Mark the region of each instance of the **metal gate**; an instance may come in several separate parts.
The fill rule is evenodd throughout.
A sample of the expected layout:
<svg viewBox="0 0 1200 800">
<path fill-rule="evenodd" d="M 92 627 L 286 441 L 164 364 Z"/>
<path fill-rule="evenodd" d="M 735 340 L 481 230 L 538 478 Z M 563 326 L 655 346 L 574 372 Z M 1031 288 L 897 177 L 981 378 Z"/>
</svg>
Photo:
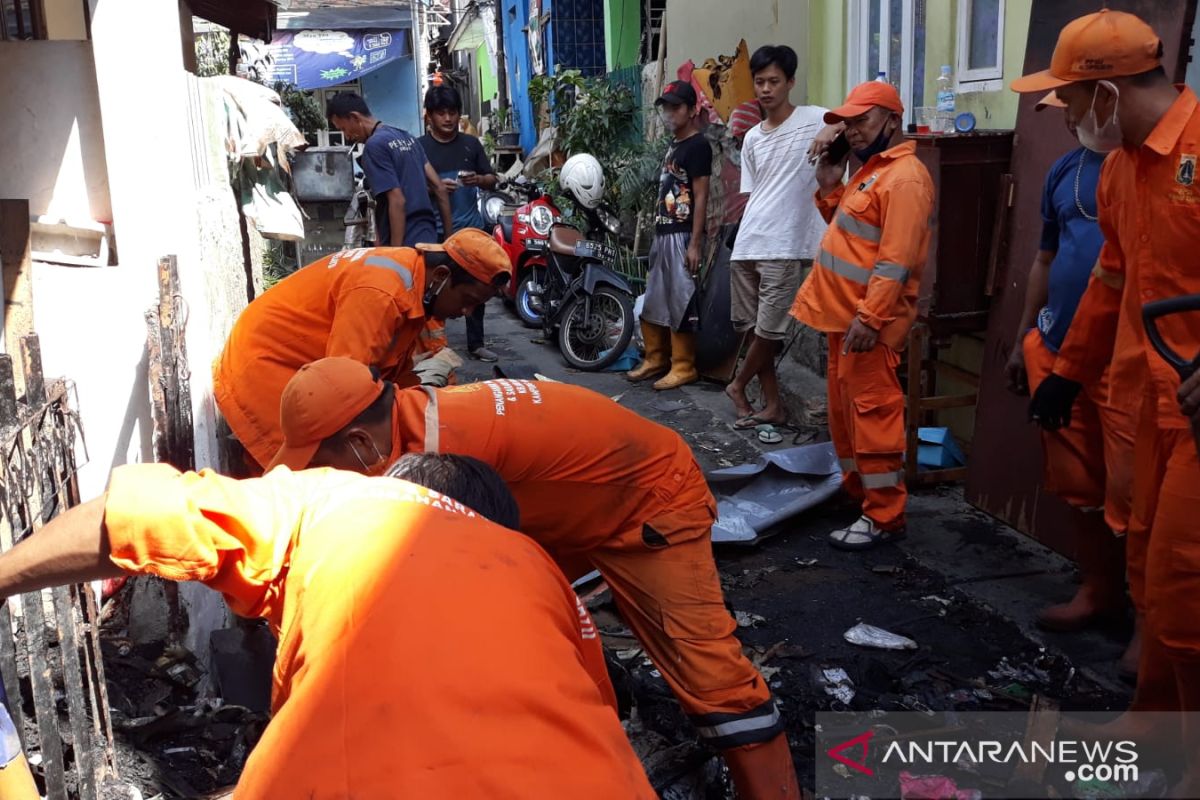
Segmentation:
<svg viewBox="0 0 1200 800">
<path fill-rule="evenodd" d="M 11 597 L 0 609 L 0 676 L 8 710 L 21 737 L 23 748 L 43 792 L 50 798 L 97 799 L 99 783 L 115 775 L 115 755 L 99 642 L 99 614 L 93 593 L 84 586 L 69 586 Z M 65 379 L 44 379 L 38 337 L 22 336 L 20 344 L 24 393 L 19 397 L 12 356 L 0 354 L 0 551 L 7 550 L 80 500 L 76 477 L 76 444 L 86 457 L 74 385 Z"/>
</svg>

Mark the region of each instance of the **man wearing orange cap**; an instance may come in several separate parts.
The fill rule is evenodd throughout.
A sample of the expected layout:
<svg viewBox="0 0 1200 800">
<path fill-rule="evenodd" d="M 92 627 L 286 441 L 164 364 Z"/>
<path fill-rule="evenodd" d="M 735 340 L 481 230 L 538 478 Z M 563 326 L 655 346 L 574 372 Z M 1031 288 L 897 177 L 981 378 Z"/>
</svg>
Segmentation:
<svg viewBox="0 0 1200 800">
<path fill-rule="evenodd" d="M 1172 86 L 1161 64 L 1162 44 L 1155 32 L 1135 15 L 1105 9 L 1072 21 L 1061 32 L 1048 70 L 1022 77 L 1011 85 L 1020 92 L 1056 90 L 1085 147 L 1112 154 L 1105 161 L 1097 195 L 1100 225 L 1106 239 L 1086 291 L 1052 370 L 1033 396 L 1029 413 L 1044 427 L 1053 431 L 1070 424 L 1073 404 L 1083 387 L 1099 380 L 1108 367 L 1111 397 L 1141 399 L 1140 420 L 1135 438 L 1133 499 L 1127 542 L 1129 576 L 1134 602 L 1146 617 L 1134 710 L 1200 710 L 1200 530 L 1195 521 L 1200 502 L 1196 446 L 1176 400 L 1180 377 L 1150 346 L 1140 310 L 1147 301 L 1200 292 L 1200 271 L 1195 268 L 1196 241 L 1200 241 L 1200 186 L 1196 182 L 1196 163 L 1200 153 L 1200 104 L 1191 89 Z M 1168 344 L 1178 353 L 1200 351 L 1200 321 L 1179 315 L 1164 319 L 1160 327 Z M 1184 724 L 1183 743 L 1187 753 L 1200 753 L 1200 726 Z M 1191 758 L 1193 775 L 1184 783 L 1190 797 L 1200 794 L 1200 777 Z"/>
<path fill-rule="evenodd" d="M 532 798 L 656 798 L 618 718 L 595 626 L 557 567 L 535 542 L 481 518 L 474 510 L 409 482 L 329 470 L 275 471 L 263 478 L 240 481 L 208 472 L 182 474 L 165 465 L 136 465 L 115 469 L 107 494 L 70 510 L 0 556 L 0 596 L 130 573 L 198 581 L 222 593 L 236 614 L 267 619 L 280 637 L 273 679 L 273 717 L 247 762 L 235 798 L 476 798 L 518 796 Z M 481 614 L 507 620 L 504 626 L 481 623 Z M 483 498 L 495 510 L 504 508 L 503 497 Z M 493 473 L 493 493 L 507 491 Z"/>
<path fill-rule="evenodd" d="M 921 274 L 927 255 L 934 191 L 930 176 L 915 154 L 915 143 L 902 141 L 903 106 L 896 89 L 889 84 L 871 81 L 853 88 L 843 106 L 825 114 L 826 123 L 844 123 L 846 139 L 862 166 L 843 186 L 846 160 L 834 163 L 824 154 L 817 167 L 817 206 L 829 226 L 820 246 L 814 269 L 801 288 L 790 313 L 801 322 L 828 335 L 828 412 L 831 437 L 842 465 L 846 488 L 853 496 L 862 498 L 862 516 L 854 524 L 830 534 L 830 543 L 840 549 L 861 550 L 904 536 L 907 492 L 903 482 L 904 428 L 904 396 L 895 372 L 916 314 Z"/>
<path fill-rule="evenodd" d="M 410 384 L 411 359 L 427 319 L 443 320 L 468 314 L 509 280 L 512 266 L 502 249 L 484 232 L 472 229 L 453 234 L 443 245 L 423 244 L 416 248 L 365 248 L 335 253 L 294 273 L 253 301 L 238 318 L 214 371 L 214 393 L 218 406 L 238 440 L 258 466 L 267 464 L 283 441 L 279 429 L 279 401 L 285 385 L 302 365 L 327 356 L 345 356 L 377 368 L 387 378 Z"/>
<path fill-rule="evenodd" d="M 1042 431 L 1045 486 L 1072 506 L 1077 559 L 1083 580 L 1072 601 L 1045 609 L 1037 618 L 1038 625 L 1049 630 L 1072 631 L 1126 610 L 1124 536 L 1128 522 L 1131 485 L 1134 419 L 1128 404 L 1112 403 L 1106 374 L 1087 387 L 1076 401 L 1070 425 L 1057 431 Z M 1036 389 L 1051 372 L 1102 245 L 1103 235 L 1097 222 L 1096 191 L 1104 156 L 1080 146 L 1060 157 L 1049 170 L 1043 192 L 1041 241 L 1025 287 L 1024 310 L 1007 367 L 1010 391 L 1023 396 Z M 1121 670 L 1126 675 L 1136 674 L 1137 646 L 1132 644 L 1122 659 Z M 1066 108 L 1052 91 L 1034 107 Z M 1073 137 L 1077 131 L 1073 120 L 1064 117 Z"/>
<path fill-rule="evenodd" d="M 328 466 L 380 475 L 405 452 L 452 453 L 474 457 L 494 468 L 510 486 L 519 506 L 522 531 L 548 550 L 572 580 L 597 567 L 608 583 L 619 611 L 682 704 L 706 742 L 722 751 L 742 798 L 799 798 L 797 781 L 780 715 L 766 682 L 741 651 L 734 621 L 726 609 L 709 538 L 716 505 L 691 452 L 680 436 L 585 388 L 551 382 L 491 381 L 444 389 L 425 388 L 401 389 L 376 379 L 365 366 L 345 358 L 328 358 L 306 366 L 287 385 L 280 408 L 285 441 L 273 463 L 291 467 Z"/>
</svg>

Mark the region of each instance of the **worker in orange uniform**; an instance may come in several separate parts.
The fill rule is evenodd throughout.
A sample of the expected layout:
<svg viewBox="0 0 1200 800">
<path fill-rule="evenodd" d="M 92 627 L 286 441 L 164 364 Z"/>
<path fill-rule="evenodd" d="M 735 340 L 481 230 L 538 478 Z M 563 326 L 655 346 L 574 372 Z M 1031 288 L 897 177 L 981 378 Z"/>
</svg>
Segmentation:
<svg viewBox="0 0 1200 800">
<path fill-rule="evenodd" d="M 1081 392 L 1073 409 L 1071 424 L 1056 431 L 1042 431 L 1044 488 L 1058 495 L 1071 507 L 1081 585 L 1070 602 L 1046 608 L 1037 616 L 1038 625 L 1048 630 L 1077 631 L 1092 623 L 1126 612 L 1124 536 L 1128 523 L 1131 486 L 1134 418 L 1128 403 L 1109 396 L 1108 372 Z M 1096 190 L 1104 155 L 1079 145 L 1058 159 L 1048 172 L 1042 198 L 1042 227 L 1039 246 L 1024 289 L 1024 309 L 1007 367 L 1010 391 L 1026 396 L 1050 374 L 1104 241 L 1097 219 Z M 1124 676 L 1135 676 L 1139 647 L 1136 634 L 1119 667 Z M 1066 108 L 1052 91 L 1034 107 Z M 1076 125 L 1066 117 L 1067 129 L 1076 136 Z"/>
<path fill-rule="evenodd" d="M 443 245 L 420 245 L 416 248 L 365 248 L 335 253 L 292 274 L 253 301 L 238 318 L 214 371 L 214 394 L 219 408 L 239 441 L 257 465 L 266 465 L 283 442 L 279 427 L 279 401 L 285 385 L 302 365 L 327 356 L 346 356 L 378 369 L 383 375 L 403 383 L 416 384 L 410 373 L 412 356 L 428 319 L 442 320 L 465 315 L 494 294 L 511 276 L 511 262 L 491 237 L 479 230 L 464 230 L 450 236 Z"/>
<path fill-rule="evenodd" d="M 1106 9 L 1071 21 L 1061 32 L 1048 70 L 1014 80 L 1014 91 L 1054 91 L 1065 104 L 1083 145 L 1098 152 L 1111 152 L 1103 166 L 1097 197 L 1104 246 L 1053 370 L 1033 395 L 1029 413 L 1045 428 L 1056 431 L 1070 424 L 1073 404 L 1084 386 L 1099 380 L 1108 367 L 1111 397 L 1141 399 L 1140 419 L 1135 438 L 1132 508 L 1127 540 L 1127 559 L 1132 597 L 1146 620 L 1133 710 L 1200 710 L 1200 530 L 1195 523 L 1200 504 L 1196 446 L 1176 397 L 1181 385 L 1177 373 L 1151 348 L 1142 323 L 1141 308 L 1147 301 L 1200 292 L 1200 273 L 1195 264 L 1196 243 L 1200 240 L 1200 188 L 1195 177 L 1200 149 L 1200 104 L 1192 89 L 1172 86 L 1161 64 L 1162 43 L 1153 30 L 1135 15 Z M 1176 352 L 1192 354 L 1200 350 L 1200 324 L 1194 316 L 1178 315 L 1162 320 L 1164 339 Z M 1200 729 L 1192 713 L 1181 734 L 1186 753 L 1200 753 Z M 1190 758 L 1191 774 L 1175 796 L 1200 796 L 1198 761 Z"/>
<path fill-rule="evenodd" d="M 655 798 L 620 723 L 595 626 L 559 570 L 537 544 L 436 493 L 395 478 L 372 478 L 327 469 L 295 473 L 280 468 L 264 478 L 240 481 L 208 472 L 182 474 L 164 464 L 117 468 L 106 495 L 71 509 L 0 557 L 0 596 L 131 573 L 202 583 L 222 593 L 236 614 L 267 619 L 280 637 L 273 678 L 272 719 L 246 764 L 234 798 L 388 798 L 511 797 Z"/>
<path fill-rule="evenodd" d="M 709 536 L 717 507 L 688 446 L 679 435 L 583 387 L 551 382 L 489 381 L 442 389 L 427 387 L 401 389 L 375 378 L 364 366 L 348 359 L 328 358 L 304 367 L 287 386 L 280 409 L 285 442 L 273 463 L 291 467 L 330 466 L 380 475 L 406 452 L 449 453 L 471 456 L 493 467 L 511 488 L 520 509 L 521 530 L 548 550 L 572 580 L 596 567 L 608 582 L 620 613 L 685 708 L 704 741 L 723 752 L 741 798 L 792 798 L 800 796 L 781 717 L 764 678 L 742 653 L 734 621 L 725 605 Z"/>
<path fill-rule="evenodd" d="M 826 124 L 844 123 L 846 141 L 863 166 L 843 185 L 846 156 L 836 163 L 825 153 L 818 162 L 816 203 L 828 226 L 813 269 L 797 295 L 791 314 L 801 322 L 828 335 L 828 413 L 831 437 L 843 468 L 845 485 L 853 497 L 862 498 L 862 517 L 846 528 L 831 532 L 829 542 L 839 549 L 862 550 L 904 536 L 907 493 L 903 478 L 905 400 L 896 371 L 917 311 L 918 290 L 927 254 L 934 193 L 930 176 L 915 154 L 915 143 L 902 141 L 903 106 L 896 89 L 887 83 L 871 82 L 854 87 L 842 106 L 824 114 Z"/>
</svg>

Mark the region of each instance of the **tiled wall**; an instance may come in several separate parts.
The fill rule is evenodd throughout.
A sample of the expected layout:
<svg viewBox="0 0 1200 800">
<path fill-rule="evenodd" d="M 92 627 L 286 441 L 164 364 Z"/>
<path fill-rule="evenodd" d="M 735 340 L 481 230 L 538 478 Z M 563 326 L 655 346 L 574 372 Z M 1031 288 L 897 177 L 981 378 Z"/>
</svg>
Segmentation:
<svg viewBox="0 0 1200 800">
<path fill-rule="evenodd" d="M 604 29 L 604 0 L 552 0 L 552 26 L 554 67 L 578 68 L 586 75 L 603 75 L 606 71 L 606 59 Z"/>
</svg>

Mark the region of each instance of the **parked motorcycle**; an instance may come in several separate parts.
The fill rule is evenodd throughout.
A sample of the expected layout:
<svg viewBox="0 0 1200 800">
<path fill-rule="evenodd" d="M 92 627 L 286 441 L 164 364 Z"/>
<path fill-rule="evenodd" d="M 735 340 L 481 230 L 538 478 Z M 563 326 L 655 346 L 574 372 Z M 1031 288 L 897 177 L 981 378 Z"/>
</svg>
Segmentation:
<svg viewBox="0 0 1200 800">
<path fill-rule="evenodd" d="M 507 304 L 514 306 L 520 319 L 529 327 L 542 327 L 540 315 L 528 304 L 528 292 L 522 293 L 520 289 L 534 271 L 545 269 L 549 235 L 554 224 L 561 220 L 561 214 L 551 199 L 534 182 L 514 181 L 502 185 L 498 191 L 481 194 L 480 211 L 486 228 L 493 231 L 493 236 L 507 254 L 513 267 L 515 279 L 509 283 L 505 299 Z"/>
<path fill-rule="evenodd" d="M 531 268 L 523 287 L 523 301 L 539 317 L 548 338 L 557 327 L 559 351 L 571 366 L 581 370 L 594 371 L 608 367 L 624 354 L 632 338 L 634 325 L 632 290 L 627 280 L 615 271 L 616 250 L 608 244 L 587 240 L 579 230 L 567 225 L 553 225 L 548 241 L 548 256 L 545 266 Z"/>
</svg>

